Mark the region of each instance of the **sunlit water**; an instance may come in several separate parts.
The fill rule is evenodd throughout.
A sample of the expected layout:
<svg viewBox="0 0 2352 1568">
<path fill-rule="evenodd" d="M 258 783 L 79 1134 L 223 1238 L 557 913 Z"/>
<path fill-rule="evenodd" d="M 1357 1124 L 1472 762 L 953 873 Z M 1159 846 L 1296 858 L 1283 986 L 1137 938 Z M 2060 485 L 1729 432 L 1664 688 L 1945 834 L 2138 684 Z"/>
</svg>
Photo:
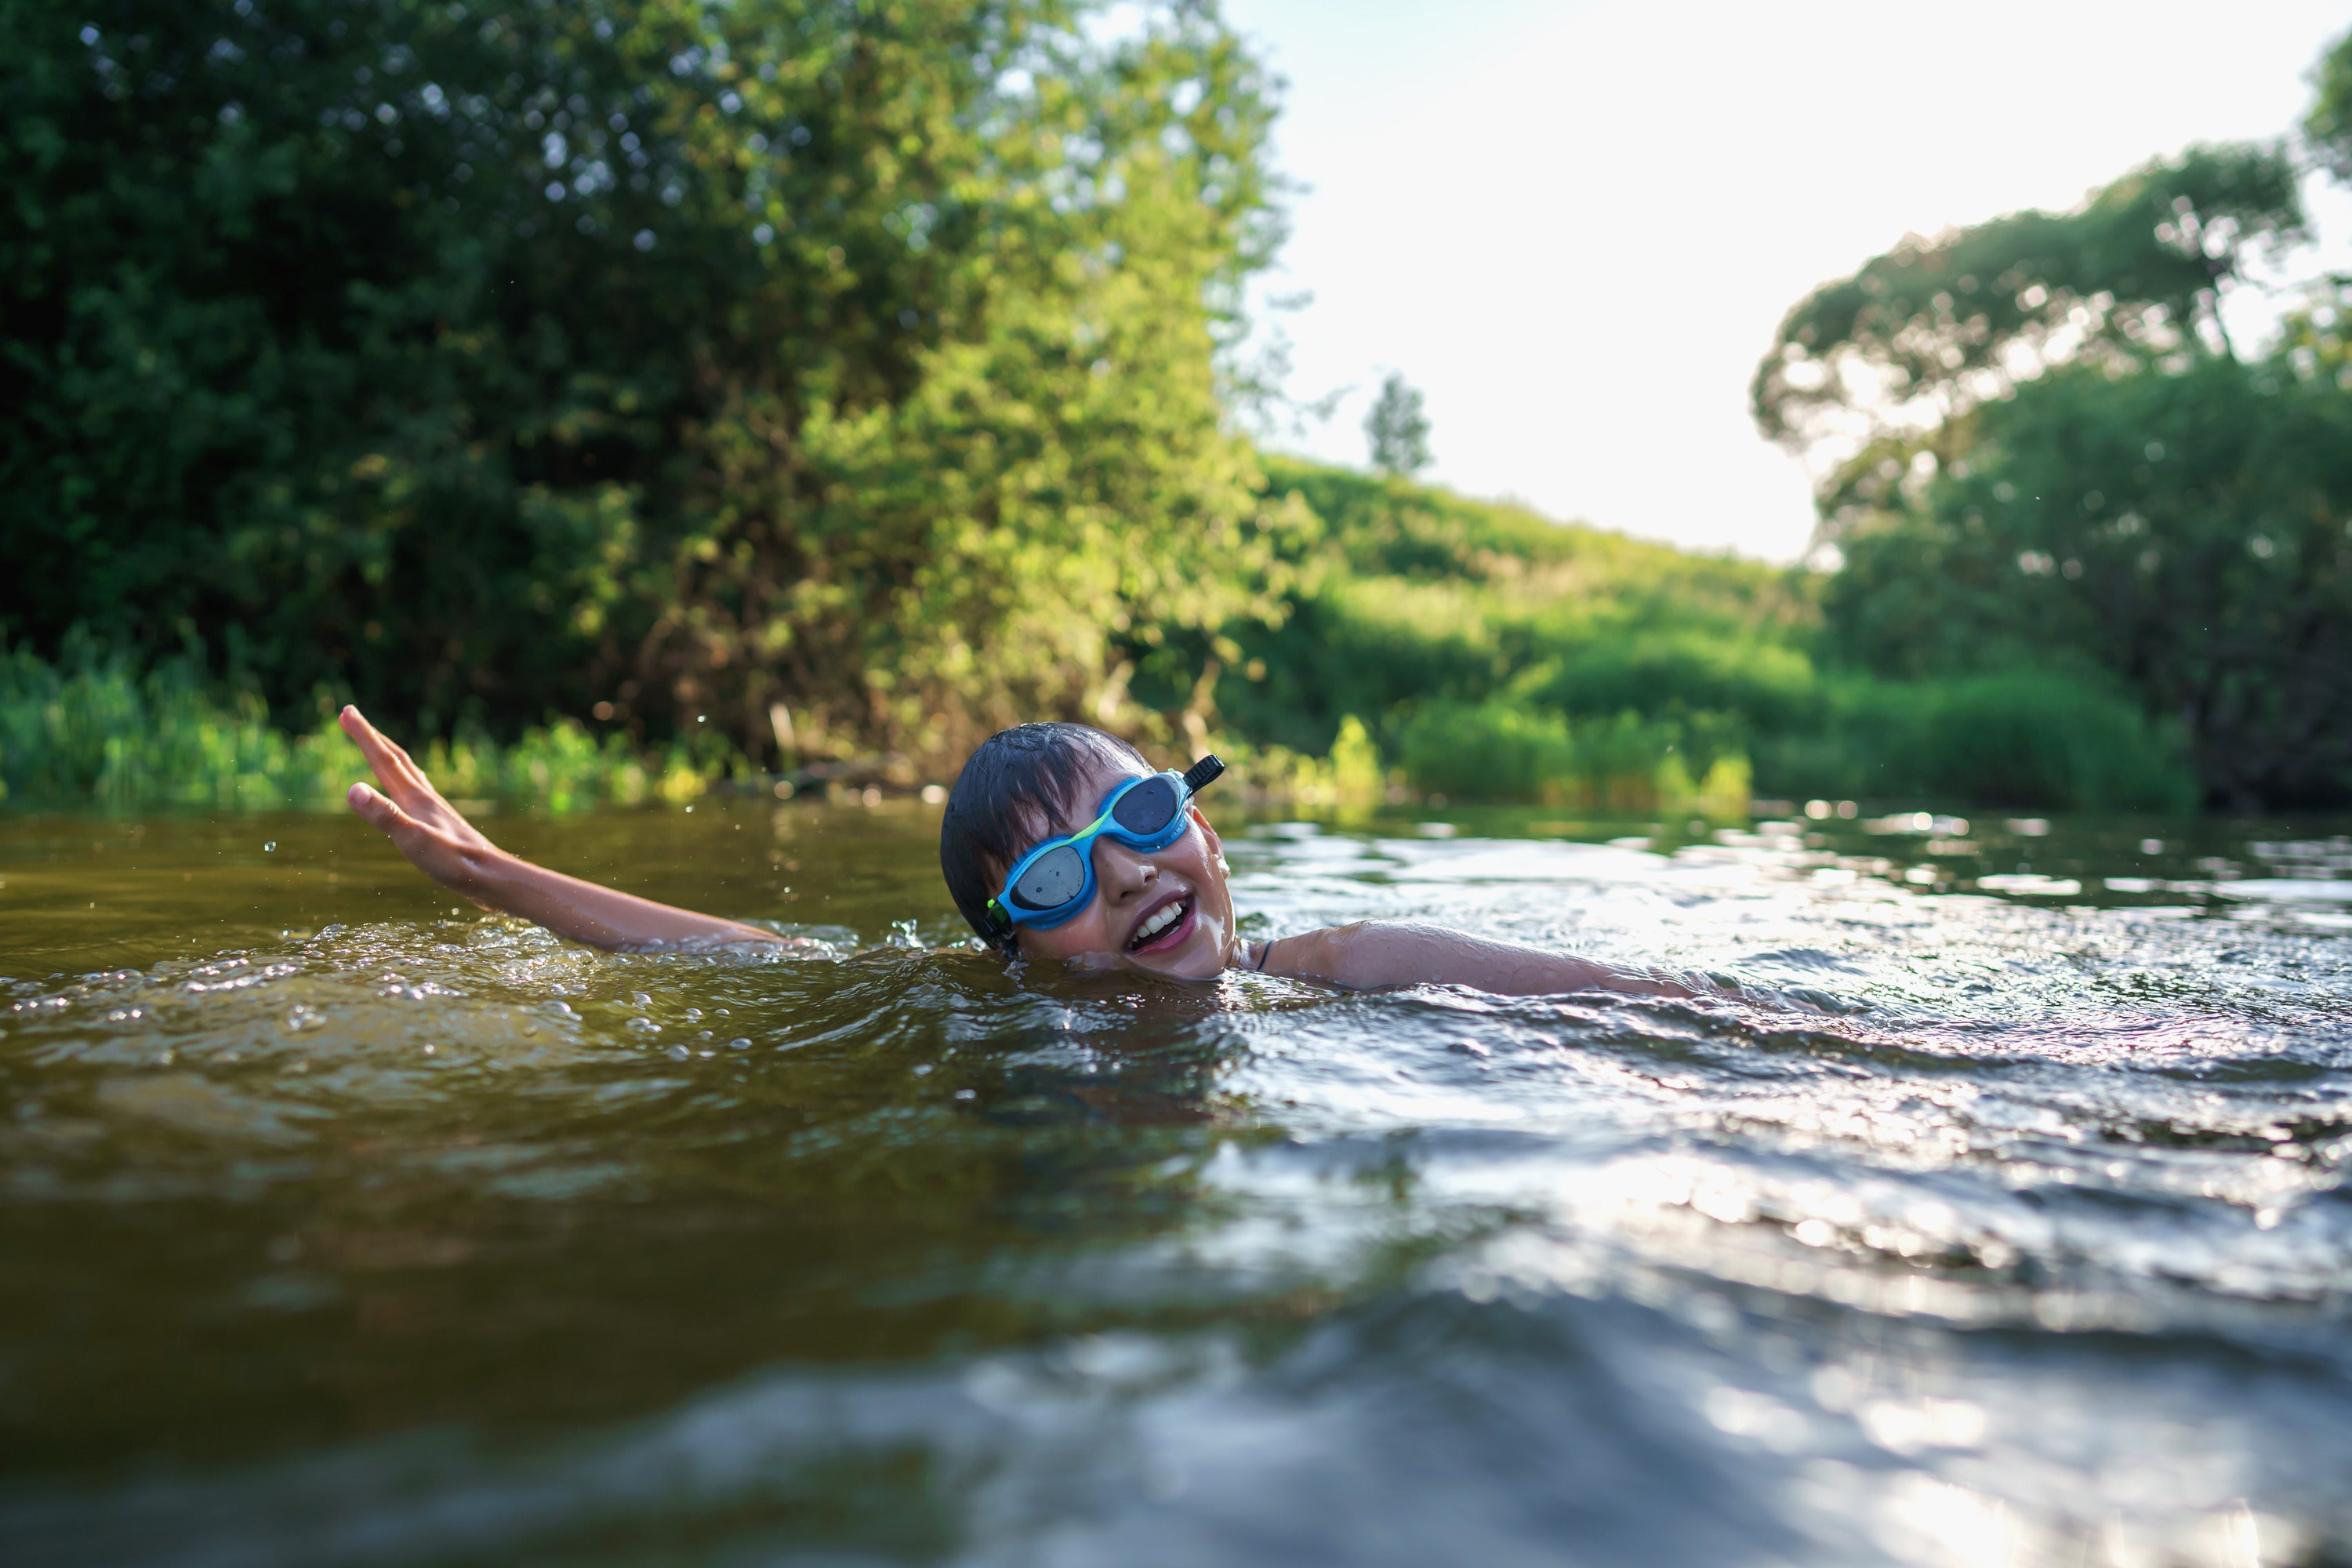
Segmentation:
<svg viewBox="0 0 2352 1568">
<path fill-rule="evenodd" d="M 92 1564 L 744 1563 L 2313 1563 L 2352 1560 L 2352 844 L 2338 825 L 1810 823 L 1738 831 L 1559 823 L 1538 812 L 1242 827 L 1227 841 L 1254 931 L 1402 916 L 1737 979 L 1744 1001 L 1500 1000 L 1448 989 L 1344 997 L 1254 976 L 1200 990 L 1013 974 L 955 942 L 924 807 L 708 803 L 696 812 L 488 824 L 512 847 L 573 871 L 823 938 L 829 957 L 604 956 L 449 903 L 348 818 L 0 818 L 0 1559 Z"/>
</svg>

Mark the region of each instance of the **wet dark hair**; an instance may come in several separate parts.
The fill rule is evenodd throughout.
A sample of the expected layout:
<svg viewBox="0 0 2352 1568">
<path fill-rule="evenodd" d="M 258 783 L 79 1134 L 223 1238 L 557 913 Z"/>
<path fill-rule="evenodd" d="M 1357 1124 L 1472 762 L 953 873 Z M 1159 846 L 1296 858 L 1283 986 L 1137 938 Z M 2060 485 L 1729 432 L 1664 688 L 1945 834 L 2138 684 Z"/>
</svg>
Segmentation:
<svg viewBox="0 0 2352 1568">
<path fill-rule="evenodd" d="M 985 910 L 1012 863 L 1051 832 L 1055 822 L 1093 815 L 1094 803 L 1076 799 L 1089 763 L 1151 765 L 1129 742 L 1083 723 L 1053 721 L 1026 723 L 997 732 L 971 752 L 950 793 L 941 829 L 940 854 L 942 872 L 956 905 L 975 931 L 1002 952 L 1013 950 L 1014 932 Z"/>
</svg>

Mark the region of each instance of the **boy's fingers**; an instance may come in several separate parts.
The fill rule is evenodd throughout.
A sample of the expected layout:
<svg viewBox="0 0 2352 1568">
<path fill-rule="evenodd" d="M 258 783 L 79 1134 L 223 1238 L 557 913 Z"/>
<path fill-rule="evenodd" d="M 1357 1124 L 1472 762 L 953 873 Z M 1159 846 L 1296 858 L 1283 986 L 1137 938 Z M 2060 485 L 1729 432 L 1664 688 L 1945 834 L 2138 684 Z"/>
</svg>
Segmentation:
<svg viewBox="0 0 2352 1568">
<path fill-rule="evenodd" d="M 386 752 L 388 743 L 355 706 L 347 705 L 339 715 L 339 724 L 359 747 L 379 776 L 390 781 Z"/>
<path fill-rule="evenodd" d="M 338 718 L 341 728 L 358 744 L 380 779 L 388 788 L 427 788 L 424 777 L 404 751 L 376 730 L 354 705 L 347 705 Z"/>
<path fill-rule="evenodd" d="M 352 811 L 374 826 L 384 826 L 388 814 L 396 810 L 386 798 L 364 782 L 356 782 L 350 785 L 346 793 L 347 803 Z"/>
<path fill-rule="evenodd" d="M 420 825 L 392 800 L 364 783 L 354 783 L 347 792 L 347 802 L 354 812 L 373 826 L 388 833 L 407 829 L 420 828 Z"/>
<path fill-rule="evenodd" d="M 384 738 L 354 705 L 346 705 L 338 716 L 339 726 L 365 752 L 372 755 L 384 749 L 388 744 Z"/>
</svg>

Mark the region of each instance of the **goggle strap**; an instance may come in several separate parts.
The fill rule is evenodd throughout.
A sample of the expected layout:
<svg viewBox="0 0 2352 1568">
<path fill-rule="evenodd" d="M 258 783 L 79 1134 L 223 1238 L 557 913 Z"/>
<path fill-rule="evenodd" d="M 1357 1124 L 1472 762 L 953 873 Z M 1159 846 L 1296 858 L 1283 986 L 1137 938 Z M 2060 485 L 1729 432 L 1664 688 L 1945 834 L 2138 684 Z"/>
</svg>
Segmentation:
<svg viewBox="0 0 2352 1568">
<path fill-rule="evenodd" d="M 1181 776 L 1189 792 L 1197 793 L 1217 779 L 1225 770 L 1225 765 L 1214 753 L 1203 756 Z"/>
</svg>

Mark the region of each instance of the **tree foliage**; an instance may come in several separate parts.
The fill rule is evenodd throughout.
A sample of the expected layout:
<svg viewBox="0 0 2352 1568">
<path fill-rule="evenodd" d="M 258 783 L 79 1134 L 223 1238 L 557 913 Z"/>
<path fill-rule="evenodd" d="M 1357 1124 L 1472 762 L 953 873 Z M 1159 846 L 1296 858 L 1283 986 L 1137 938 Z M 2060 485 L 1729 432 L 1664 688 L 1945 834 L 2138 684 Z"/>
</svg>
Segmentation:
<svg viewBox="0 0 2352 1568">
<path fill-rule="evenodd" d="M 2130 694 L 2157 730 L 2183 735 L 2203 795 L 2238 807 L 2338 804 L 2352 796 L 2352 379 L 2347 379 L 2337 284 L 2317 284 L 2275 344 L 2232 343 L 2221 301 L 2306 233 L 2296 163 L 2284 144 L 2200 147 L 2137 168 L 2065 213 L 2025 212 L 1900 245 L 1792 308 L 1754 378 L 1754 410 L 1764 431 L 1813 460 L 1823 537 L 1843 558 L 1823 597 L 1825 652 L 1834 666 L 1915 682 L 2036 670 Z M 2323 61 L 2309 139 L 2342 172 L 2352 63 L 2352 38 Z"/>
<path fill-rule="evenodd" d="M 2316 99 L 2305 121 L 2304 132 L 2323 163 L 2340 179 L 2352 180 L 2352 33 L 2348 33 L 2325 54 L 2314 72 Z"/>
<path fill-rule="evenodd" d="M 1002 719 L 1089 708 L 1112 684 L 1113 640 L 1142 615 L 1181 627 L 1262 603 L 1250 454 L 1222 429 L 1211 365 L 1221 329 L 1275 237 L 1263 161 L 1265 80 L 1207 5 L 1157 11 L 1115 43 L 1089 42 L 1085 8 L 1061 0 L 677 0 L 468 8 L 437 0 L 102 0 L 76 9 L 0 0 L 0 399 L 15 411 L 0 444 L 0 633 L 55 650 L 75 627 L 148 655 L 194 645 L 284 702 L 329 685 L 443 728 L 469 715 L 503 729 L 590 705 L 659 734 L 704 715 L 758 749 L 781 702 L 803 746 L 935 750 Z"/>
<path fill-rule="evenodd" d="M 1831 583 L 1824 612 L 1842 652 L 1864 667 L 1895 676 L 1945 675 L 2003 665 L 2098 669 L 2187 731 L 2206 793 L 2230 805 L 2315 805 L 2352 798 L 2352 399 L 2329 378 L 2299 379 L 2275 364 L 2250 366 L 2215 355 L 2179 374 L 2114 377 L 2087 366 L 2054 373 L 1982 413 L 1969 456 L 1878 527 L 1847 535 L 1845 568 Z"/>
<path fill-rule="evenodd" d="M 2176 368 L 2230 348 L 2218 305 L 2260 256 L 2305 234 L 2295 167 L 2281 146 L 2224 144 L 2152 162 L 2095 192 L 2072 212 L 2026 211 L 1928 238 L 1910 237 L 1848 278 L 1822 286 L 1790 310 L 1756 374 L 1751 398 L 1764 433 L 1816 460 L 1826 521 L 1834 538 L 1849 509 L 1874 505 L 1921 446 L 1946 458 L 1966 438 L 1966 416 L 2059 363 L 2095 363 L 2117 374 L 2144 367 Z"/>
<path fill-rule="evenodd" d="M 1813 725 L 1763 736 L 1755 762 L 1758 779 L 1790 797 L 1877 797 L 1970 802 L 1979 805 L 2079 810 L 2179 812 L 2194 806 L 2200 793 L 2177 724 L 2151 717 L 2110 681 L 2080 671 L 2011 668 L 1902 680 L 1834 671 L 1822 680 L 1823 718 Z"/>
<path fill-rule="evenodd" d="M 1432 458 L 1429 447 L 1430 425 L 1424 412 L 1423 395 L 1398 373 L 1388 374 L 1364 425 L 1372 467 L 1385 473 L 1409 476 L 1428 466 Z"/>
</svg>

